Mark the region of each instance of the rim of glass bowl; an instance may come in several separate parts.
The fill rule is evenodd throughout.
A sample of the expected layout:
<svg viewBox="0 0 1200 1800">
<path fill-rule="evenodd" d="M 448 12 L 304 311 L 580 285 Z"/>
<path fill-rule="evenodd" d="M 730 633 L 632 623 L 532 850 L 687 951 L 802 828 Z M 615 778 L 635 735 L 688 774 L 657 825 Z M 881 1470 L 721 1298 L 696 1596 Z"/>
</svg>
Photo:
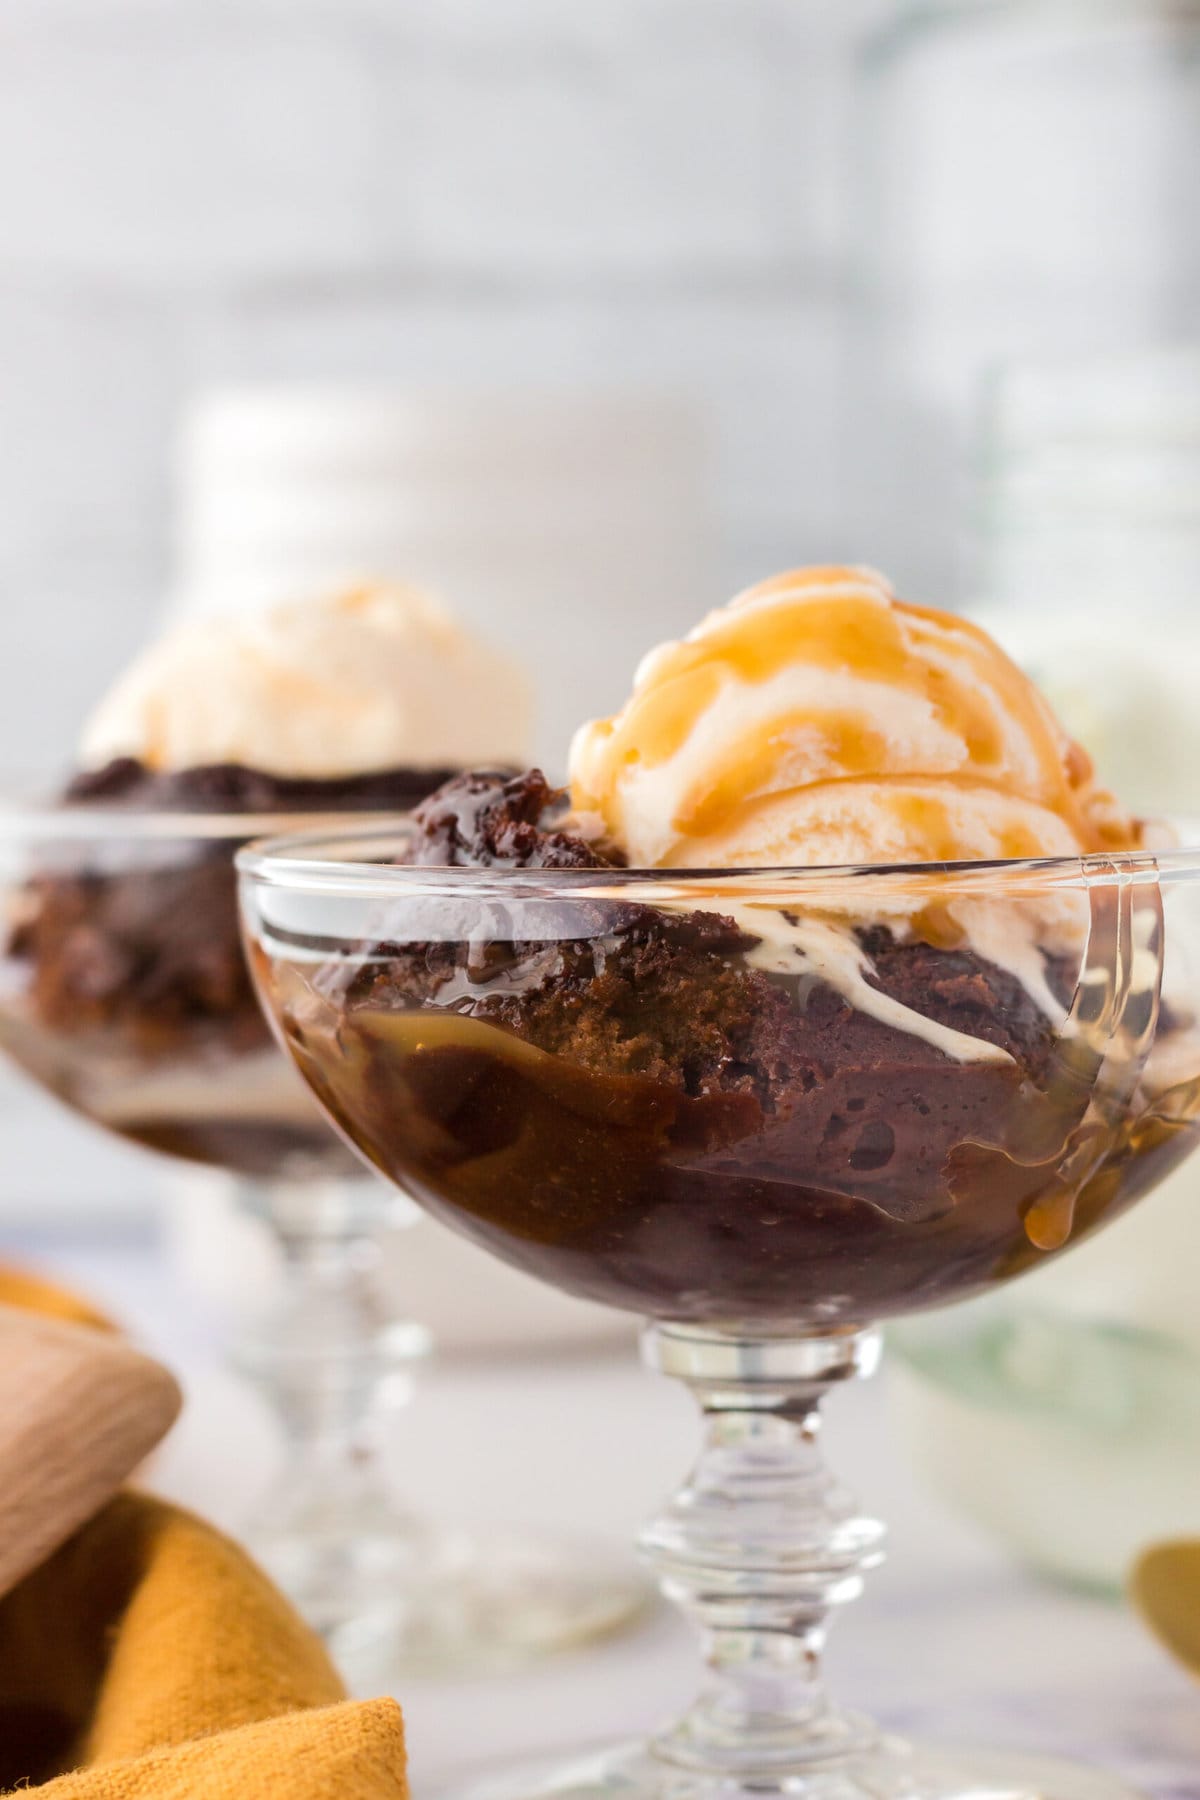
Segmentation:
<svg viewBox="0 0 1200 1800">
<path fill-rule="evenodd" d="M 408 816 L 401 812 L 351 808 L 316 808 L 249 812 L 145 808 L 98 803 L 63 802 L 35 797 L 37 790 L 30 786 L 27 798 L 20 793 L 0 793 L 0 839 L 101 841 L 118 839 L 146 841 L 191 838 L 217 842 L 280 841 L 282 835 L 321 838 L 332 834 L 331 826 L 363 829 L 386 820 L 394 834 Z"/>
<path fill-rule="evenodd" d="M 402 890 L 427 895 L 580 893 L 581 898 L 600 884 L 607 895 L 615 888 L 652 886 L 668 898 L 673 884 L 694 896 L 707 886 L 753 892 L 755 898 L 787 902 L 808 889 L 828 897 L 838 884 L 876 883 L 911 887 L 920 882 L 1015 895 L 1021 892 L 1117 886 L 1154 876 L 1200 881 L 1200 832 L 1186 846 L 1033 859 L 773 868 L 649 868 L 532 869 L 404 864 L 355 857 L 351 852 L 371 845 L 397 852 L 413 829 L 404 818 L 377 814 L 369 826 L 345 826 L 335 831 L 295 831 L 247 843 L 235 856 L 239 875 L 261 884 L 308 891 L 354 893 L 366 898 L 392 897 Z"/>
</svg>

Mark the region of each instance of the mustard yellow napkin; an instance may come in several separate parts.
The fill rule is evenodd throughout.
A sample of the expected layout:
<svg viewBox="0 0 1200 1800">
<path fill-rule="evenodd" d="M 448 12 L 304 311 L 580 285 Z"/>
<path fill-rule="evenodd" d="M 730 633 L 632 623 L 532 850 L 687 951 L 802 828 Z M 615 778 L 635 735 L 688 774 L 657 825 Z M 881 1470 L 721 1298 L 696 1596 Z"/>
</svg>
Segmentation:
<svg viewBox="0 0 1200 1800">
<path fill-rule="evenodd" d="M 92 1305 L 87 1299 L 40 1276 L 8 1265 L 0 1265 L 0 1304 L 20 1308 L 97 1329 L 109 1331 L 115 1330 L 112 1320 Z"/>
<path fill-rule="evenodd" d="M 204 1522 L 161 1501 L 125 1491 L 0 1602 L 0 1792 L 32 1790 L 42 1800 L 315 1800 L 400 1800 L 407 1794 L 401 1709 L 390 1699 L 351 1704 L 321 1644 L 261 1571 L 229 1540 Z M 0 1298 L 21 1305 L 11 1271 L 0 1269 Z"/>
</svg>

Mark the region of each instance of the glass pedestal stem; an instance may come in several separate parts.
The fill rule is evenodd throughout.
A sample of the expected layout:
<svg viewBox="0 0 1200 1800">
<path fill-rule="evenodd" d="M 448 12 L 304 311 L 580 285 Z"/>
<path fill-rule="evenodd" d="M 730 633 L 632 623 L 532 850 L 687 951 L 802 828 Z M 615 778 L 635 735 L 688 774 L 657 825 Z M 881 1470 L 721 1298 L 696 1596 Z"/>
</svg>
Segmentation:
<svg viewBox="0 0 1200 1800">
<path fill-rule="evenodd" d="M 355 1182 L 261 1183 L 239 1187 L 240 1204 L 268 1224 L 283 1254 L 284 1292 L 239 1346 L 235 1359 L 265 1392 L 285 1431 L 285 1464 L 245 1534 L 252 1549 L 324 1638 L 352 1688 L 376 1693 L 413 1673 L 447 1675 L 510 1669 L 610 1630 L 644 1607 L 646 1586 L 627 1557 L 543 1531 L 498 1527 L 469 1532 L 410 1512 L 389 1481 L 383 1447 L 396 1412 L 411 1395 L 416 1366 L 430 1347 L 426 1329 L 396 1314 L 383 1267 L 383 1232 L 418 1217 L 410 1203 L 368 1179 Z"/>
<path fill-rule="evenodd" d="M 871 1330 L 789 1340 L 715 1333 L 682 1326 L 654 1326 L 644 1334 L 644 1355 L 652 1367 L 686 1382 L 701 1408 L 705 1429 L 702 1452 L 687 1482 L 639 1539 L 642 1553 L 656 1572 L 664 1594 L 687 1614 L 700 1631 L 708 1677 L 698 1698 L 679 1721 L 653 1741 L 652 1753 L 671 1764 L 719 1777 L 778 1779 L 780 1774 L 868 1751 L 878 1738 L 872 1725 L 833 1706 L 824 1689 L 820 1658 L 834 1609 L 860 1594 L 864 1574 L 882 1559 L 884 1528 L 863 1515 L 823 1464 L 819 1435 L 821 1398 L 832 1386 L 874 1371 L 880 1342 Z"/>
<path fill-rule="evenodd" d="M 422 1327 L 394 1315 L 380 1278 L 380 1200 L 369 1184 L 325 1182 L 247 1184 L 238 1194 L 242 1205 L 268 1223 L 283 1253 L 283 1294 L 238 1345 L 236 1362 L 266 1393 L 286 1433 L 284 1467 L 247 1531 L 252 1547 L 342 1659 L 352 1663 L 401 1628 L 401 1596 L 413 1597 L 414 1585 L 428 1572 L 429 1534 L 389 1488 L 382 1452 L 387 1423 L 411 1395 L 414 1367 L 429 1351 L 429 1336 Z"/>
<path fill-rule="evenodd" d="M 696 1625 L 707 1671 L 697 1699 L 677 1721 L 651 1738 L 497 1770 L 494 1765 L 439 1792 L 433 1800 L 1144 1800 L 1118 1780 L 1073 1764 L 1019 1754 L 931 1749 L 892 1737 L 830 1700 L 820 1668 L 826 1634 L 837 1609 L 859 1595 L 865 1574 L 882 1559 L 884 1527 L 863 1514 L 822 1462 L 819 1435 L 821 1401 L 834 1386 L 872 1372 L 879 1356 L 879 1336 L 868 1329 L 789 1339 L 667 1324 L 649 1328 L 642 1339 L 647 1362 L 691 1388 L 704 1415 L 704 1446 L 689 1478 L 641 1536 L 640 1545 L 666 1596 Z"/>
</svg>

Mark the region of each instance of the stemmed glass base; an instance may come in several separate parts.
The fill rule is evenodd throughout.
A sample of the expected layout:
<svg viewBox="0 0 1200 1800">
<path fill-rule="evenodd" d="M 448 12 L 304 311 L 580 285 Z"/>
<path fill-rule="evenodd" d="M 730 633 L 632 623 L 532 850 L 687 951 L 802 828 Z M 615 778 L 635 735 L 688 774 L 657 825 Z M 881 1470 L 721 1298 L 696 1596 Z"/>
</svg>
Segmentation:
<svg viewBox="0 0 1200 1800">
<path fill-rule="evenodd" d="M 410 1674 L 470 1674 L 511 1668 L 616 1629 L 647 1604 L 647 1587 L 630 1560 L 553 1535 L 496 1531 L 471 1536 L 437 1527 L 407 1508 L 390 1486 L 381 1452 L 396 1413 L 411 1397 L 415 1372 L 431 1347 L 425 1328 L 396 1316 L 379 1274 L 381 1231 L 389 1195 L 373 1182 L 313 1182 L 240 1184 L 239 1202 L 269 1224 L 285 1254 L 286 1279 L 282 1299 L 241 1339 L 235 1361 L 267 1394 L 285 1430 L 284 1468 L 244 1531 L 247 1544 L 323 1637 L 352 1688 L 377 1691 Z"/>
<path fill-rule="evenodd" d="M 468 1534 L 436 1531 L 416 1516 L 346 1506 L 334 1510 L 294 1508 L 277 1519 L 264 1507 L 246 1535 L 250 1548 L 320 1633 L 352 1691 L 370 1695 L 412 1676 L 465 1676 L 509 1671 L 617 1630 L 647 1605 L 648 1595 L 627 1562 L 566 1538 L 494 1530 Z"/>
<path fill-rule="evenodd" d="M 831 1387 L 872 1372 L 878 1360 L 878 1334 L 852 1330 L 795 1338 L 658 1325 L 643 1340 L 647 1361 L 690 1386 L 705 1417 L 705 1444 L 689 1479 L 640 1537 L 643 1555 L 656 1571 L 664 1594 L 690 1616 L 700 1635 L 707 1674 L 699 1695 L 684 1716 L 646 1743 L 619 1746 L 555 1766 L 546 1763 L 489 1773 L 455 1790 L 461 1800 L 756 1800 L 776 1794 L 794 1800 L 1131 1800 L 1131 1789 L 1102 1774 L 1052 1760 L 917 1748 L 885 1735 L 868 1721 L 833 1704 L 822 1681 L 821 1655 L 832 1612 L 861 1592 L 864 1574 L 882 1559 L 884 1532 L 828 1473 L 819 1451 L 819 1404 Z"/>
<path fill-rule="evenodd" d="M 776 1795 L 791 1800 L 1146 1800 L 1144 1795 L 1104 1773 L 1052 1758 L 1011 1754 L 921 1748 L 896 1739 L 878 1738 L 861 1750 L 826 1764 L 775 1770 L 769 1777 L 748 1775 L 720 1777 L 674 1765 L 652 1745 L 627 1744 L 578 1756 L 570 1762 L 522 1763 L 437 1792 L 430 1800 L 755 1800 Z"/>
</svg>

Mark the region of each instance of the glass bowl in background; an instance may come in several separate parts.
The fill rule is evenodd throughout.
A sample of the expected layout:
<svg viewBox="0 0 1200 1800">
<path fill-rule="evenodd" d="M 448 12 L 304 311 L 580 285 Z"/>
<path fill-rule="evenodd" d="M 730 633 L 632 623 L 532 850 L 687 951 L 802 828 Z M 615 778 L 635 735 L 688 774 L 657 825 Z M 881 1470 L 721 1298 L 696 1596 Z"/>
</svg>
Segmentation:
<svg viewBox="0 0 1200 1800">
<path fill-rule="evenodd" d="M 977 466 L 974 616 L 1006 645 L 1074 738 L 1090 747 L 1102 782 L 1136 809 L 1193 807 L 1200 746 L 1200 614 L 1200 346 L 1182 342 L 1142 349 L 1014 358 L 992 370 L 982 392 Z M 1192 1275 L 1200 1259 L 1200 1170 L 1190 1164 L 1155 1194 L 1149 1209 L 1076 1257 L 986 1307 L 901 1327 L 891 1388 L 911 1452 L 938 1490 L 1028 1562 L 1048 1573 L 1115 1594 L 1139 1550 L 1154 1539 L 1192 1533 L 1200 1523 L 1200 1332 Z M 1181 842 L 1200 842 L 1195 825 L 1180 824 Z"/>
<path fill-rule="evenodd" d="M 1181 1162 L 1200 1132 L 1200 1044 L 1191 961 L 1200 943 L 1200 851 L 900 869 L 715 872 L 529 871 L 396 866 L 404 842 L 380 829 L 252 846 L 238 858 L 254 974 L 292 1057 L 327 1110 L 372 1164 L 446 1222 L 506 1260 L 570 1292 L 649 1316 L 647 1360 L 691 1386 L 706 1418 L 705 1448 L 688 1482 L 641 1539 L 667 1593 L 701 1628 L 709 1677 L 696 1705 L 660 1736 L 554 1769 L 491 1776 L 478 1790 L 491 1796 L 785 1794 L 805 1800 L 964 1800 L 983 1791 L 1056 1800 L 1124 1794 L 1119 1783 L 1069 1767 L 923 1751 L 894 1741 L 826 1697 L 819 1662 L 829 1616 L 880 1558 L 883 1533 L 823 1470 L 816 1445 L 825 1392 L 875 1365 L 876 1323 L 998 1288 L 1094 1234 Z"/>
<path fill-rule="evenodd" d="M 294 1075 L 279 1058 L 241 956 L 232 855 L 238 846 L 267 828 L 293 822 L 287 815 L 172 813 L 66 806 L 0 808 L 0 835 L 5 847 L 5 926 L 0 1040 L 13 1060 L 74 1110 L 144 1147 L 256 1180 L 335 1178 L 359 1173 L 352 1153 L 327 1128 Z"/>
<path fill-rule="evenodd" d="M 1169 1176 L 1137 1213 L 1083 1246 L 1073 1258 L 1033 1273 L 1020 1287 L 942 1314 L 903 1322 L 889 1334 L 894 1352 L 888 1391 L 909 1455 L 941 1496 L 1041 1573 L 1116 1599 L 1138 1555 L 1151 1542 L 1193 1535 L 1200 1523 L 1200 1332 L 1195 1297 L 1200 1195 L 1194 1161 Z"/>
<path fill-rule="evenodd" d="M 82 1116 L 151 1151 L 234 1178 L 239 1204 L 271 1227 L 285 1273 L 278 1302 L 244 1331 L 235 1360 L 267 1392 L 283 1428 L 287 1448 L 281 1473 L 246 1529 L 248 1540 L 359 1681 L 404 1668 L 451 1670 L 506 1666 L 610 1628 L 643 1603 L 634 1573 L 595 1550 L 514 1531 L 468 1538 L 413 1515 L 389 1488 L 381 1455 L 383 1437 L 429 1345 L 426 1329 L 399 1315 L 380 1267 L 382 1243 L 394 1228 L 419 1216 L 408 1199 L 370 1174 L 325 1119 L 271 1035 L 248 975 L 238 916 L 234 853 L 249 838 L 299 824 L 329 828 L 357 822 L 354 814 L 155 811 L 93 803 L 0 808 L 0 1047 L 21 1069 Z"/>
</svg>

